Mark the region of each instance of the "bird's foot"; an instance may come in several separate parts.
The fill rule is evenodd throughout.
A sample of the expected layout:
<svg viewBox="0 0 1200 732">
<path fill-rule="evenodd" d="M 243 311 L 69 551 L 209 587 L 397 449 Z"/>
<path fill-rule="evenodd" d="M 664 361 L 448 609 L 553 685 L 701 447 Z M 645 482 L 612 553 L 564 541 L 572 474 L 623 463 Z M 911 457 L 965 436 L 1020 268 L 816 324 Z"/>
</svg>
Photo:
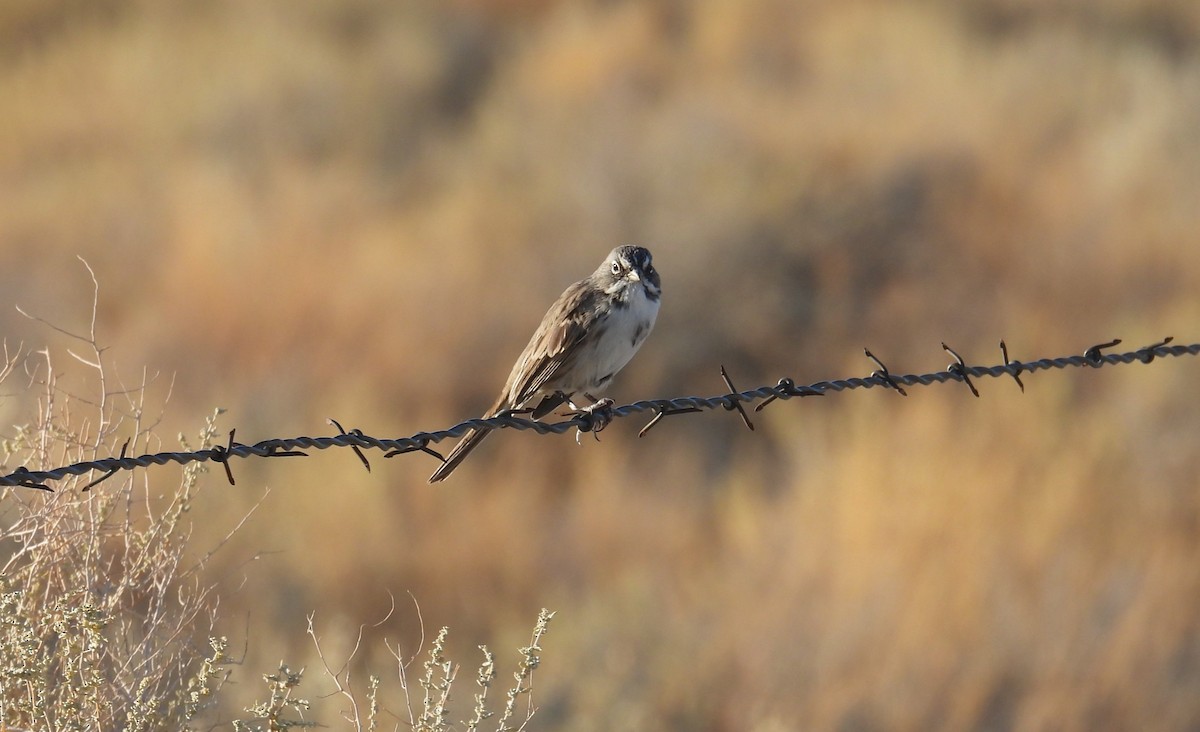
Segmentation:
<svg viewBox="0 0 1200 732">
<path fill-rule="evenodd" d="M 579 426 L 576 437 L 577 444 L 581 444 L 581 437 L 584 432 L 591 432 L 598 442 L 598 433 L 607 427 L 614 417 L 612 410 L 615 401 L 607 397 L 596 401 L 592 405 L 577 410 L 573 416 L 584 419 L 584 423 Z"/>
</svg>

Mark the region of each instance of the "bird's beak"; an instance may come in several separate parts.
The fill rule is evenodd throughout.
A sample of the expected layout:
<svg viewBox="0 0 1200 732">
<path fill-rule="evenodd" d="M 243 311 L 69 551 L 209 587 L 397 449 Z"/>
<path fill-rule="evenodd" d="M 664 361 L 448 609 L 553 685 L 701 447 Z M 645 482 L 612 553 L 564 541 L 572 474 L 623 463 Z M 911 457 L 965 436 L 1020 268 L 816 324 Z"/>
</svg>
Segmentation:
<svg viewBox="0 0 1200 732">
<path fill-rule="evenodd" d="M 636 282 L 640 281 L 640 277 L 639 273 L 635 270 L 631 269 L 628 274 L 628 278 Z"/>
</svg>

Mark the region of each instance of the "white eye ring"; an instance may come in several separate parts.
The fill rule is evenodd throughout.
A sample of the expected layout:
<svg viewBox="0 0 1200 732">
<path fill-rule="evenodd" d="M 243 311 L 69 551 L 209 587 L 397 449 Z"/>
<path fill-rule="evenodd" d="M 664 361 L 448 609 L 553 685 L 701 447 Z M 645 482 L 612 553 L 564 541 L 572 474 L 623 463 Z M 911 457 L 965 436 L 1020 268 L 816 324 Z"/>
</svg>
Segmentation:
<svg viewBox="0 0 1200 732">
<path fill-rule="evenodd" d="M 621 267 L 619 262 L 614 261 L 611 266 L 611 271 L 613 275 L 619 275 L 621 271 Z"/>
</svg>

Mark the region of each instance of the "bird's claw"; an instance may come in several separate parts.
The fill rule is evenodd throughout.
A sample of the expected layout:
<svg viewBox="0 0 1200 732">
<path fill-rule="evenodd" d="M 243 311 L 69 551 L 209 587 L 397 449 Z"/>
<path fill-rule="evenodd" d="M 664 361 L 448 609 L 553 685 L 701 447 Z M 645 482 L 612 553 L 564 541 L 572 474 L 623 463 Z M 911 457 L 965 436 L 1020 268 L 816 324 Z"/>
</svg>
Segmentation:
<svg viewBox="0 0 1200 732">
<path fill-rule="evenodd" d="M 612 408 L 615 402 L 609 398 L 603 398 L 589 406 L 578 410 L 573 416 L 584 419 L 584 423 L 578 427 L 576 437 L 577 444 L 581 444 L 581 437 L 584 432 L 591 432 L 598 442 L 598 433 L 607 427 L 613 418 Z"/>
</svg>

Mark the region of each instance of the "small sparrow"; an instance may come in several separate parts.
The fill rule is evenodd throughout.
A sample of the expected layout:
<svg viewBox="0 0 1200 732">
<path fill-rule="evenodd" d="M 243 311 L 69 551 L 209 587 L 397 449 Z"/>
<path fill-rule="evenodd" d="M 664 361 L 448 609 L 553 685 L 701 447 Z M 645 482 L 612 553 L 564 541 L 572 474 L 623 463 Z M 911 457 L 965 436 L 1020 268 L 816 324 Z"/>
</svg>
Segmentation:
<svg viewBox="0 0 1200 732">
<path fill-rule="evenodd" d="M 661 284 L 649 250 L 636 246 L 622 246 L 613 250 L 599 267 L 588 277 L 568 287 L 551 307 L 513 367 L 503 390 L 484 419 L 512 410 L 532 408 L 532 417 L 538 420 L 565 402 L 576 408 L 571 398 L 579 393 L 596 402 L 590 393 L 604 388 L 635 354 L 653 327 L 660 304 Z M 473 430 L 466 435 L 429 479 L 431 483 L 444 480 L 490 432 Z"/>
</svg>

